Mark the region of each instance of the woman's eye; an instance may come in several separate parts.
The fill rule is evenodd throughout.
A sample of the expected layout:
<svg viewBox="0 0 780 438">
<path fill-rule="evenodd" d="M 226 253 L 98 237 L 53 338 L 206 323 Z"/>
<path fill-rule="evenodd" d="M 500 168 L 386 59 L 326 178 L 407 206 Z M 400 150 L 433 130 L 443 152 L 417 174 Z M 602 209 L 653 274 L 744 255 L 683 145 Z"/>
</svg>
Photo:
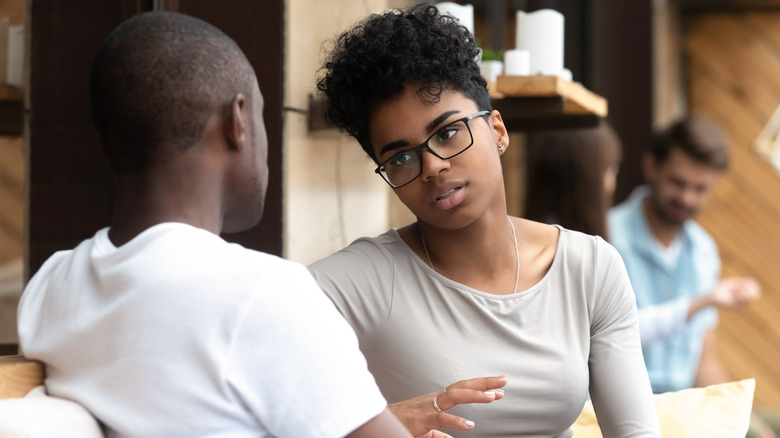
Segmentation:
<svg viewBox="0 0 780 438">
<path fill-rule="evenodd" d="M 454 126 L 450 126 L 443 129 L 436 133 L 436 142 L 441 143 L 451 139 L 458 133 L 459 129 Z"/>
<path fill-rule="evenodd" d="M 388 165 L 395 166 L 402 166 L 408 163 L 414 159 L 414 153 L 410 152 L 403 152 L 394 156 L 388 163 Z"/>
</svg>

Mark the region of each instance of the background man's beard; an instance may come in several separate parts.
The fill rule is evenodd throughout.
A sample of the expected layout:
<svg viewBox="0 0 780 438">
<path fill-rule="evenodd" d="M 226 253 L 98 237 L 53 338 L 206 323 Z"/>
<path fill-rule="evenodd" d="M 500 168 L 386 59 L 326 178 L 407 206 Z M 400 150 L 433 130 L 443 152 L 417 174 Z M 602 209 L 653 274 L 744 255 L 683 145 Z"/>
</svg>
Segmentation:
<svg viewBox="0 0 780 438">
<path fill-rule="evenodd" d="M 684 207 L 673 202 L 663 203 L 657 199 L 653 199 L 652 203 L 657 215 L 661 221 L 669 225 L 676 226 L 682 226 L 685 221 L 692 218 L 695 215 L 696 211 L 688 207 Z M 686 212 L 682 218 L 675 217 L 675 215 L 671 214 L 667 208 L 677 207 L 684 208 Z"/>
</svg>

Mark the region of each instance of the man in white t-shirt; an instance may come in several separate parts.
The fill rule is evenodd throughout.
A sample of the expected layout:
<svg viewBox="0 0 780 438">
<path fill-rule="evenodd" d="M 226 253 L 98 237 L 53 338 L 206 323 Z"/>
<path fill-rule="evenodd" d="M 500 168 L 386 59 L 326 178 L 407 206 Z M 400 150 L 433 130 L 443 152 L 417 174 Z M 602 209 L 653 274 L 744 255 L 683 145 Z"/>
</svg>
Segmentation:
<svg viewBox="0 0 780 438">
<path fill-rule="evenodd" d="M 218 233 L 244 230 L 259 223 L 268 179 L 267 142 L 262 116 L 263 100 L 252 67 L 234 42 L 215 27 L 186 15 L 153 11 L 133 17 L 116 28 L 102 44 L 95 59 L 91 79 L 92 105 L 101 143 L 117 180 L 117 199 L 112 224 L 72 250 L 56 253 L 44 264 L 27 286 L 19 306 L 19 338 L 25 356 L 45 363 L 47 392 L 82 403 L 102 424 L 110 437 L 341 437 L 410 437 L 401 424 L 390 414 L 358 348 L 355 335 L 303 266 L 223 241 Z"/>
</svg>

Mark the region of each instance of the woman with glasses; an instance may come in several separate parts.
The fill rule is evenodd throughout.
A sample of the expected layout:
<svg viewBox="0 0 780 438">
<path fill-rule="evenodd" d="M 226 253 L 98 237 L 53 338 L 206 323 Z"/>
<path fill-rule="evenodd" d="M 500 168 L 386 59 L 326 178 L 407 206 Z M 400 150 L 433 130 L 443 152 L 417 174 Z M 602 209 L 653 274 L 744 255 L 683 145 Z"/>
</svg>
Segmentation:
<svg viewBox="0 0 780 438">
<path fill-rule="evenodd" d="M 373 238 L 361 238 L 346 248 L 309 266 L 319 283 L 356 332 L 370 369 L 392 410 L 414 435 L 445 436 L 433 429 L 455 430 L 458 437 L 567 437 L 590 391 L 605 437 L 660 437 L 653 401 L 639 343 L 634 298 L 622 261 L 613 248 L 597 237 L 508 216 L 500 160 L 510 141 L 500 113 L 492 111 L 485 81 L 479 74 L 473 37 L 449 16 L 441 16 L 433 6 L 419 6 L 409 10 L 373 15 L 338 37 L 317 86 L 328 105 L 327 118 L 354 137 L 378 166 L 376 170 L 417 218 L 416 222 Z"/>
</svg>

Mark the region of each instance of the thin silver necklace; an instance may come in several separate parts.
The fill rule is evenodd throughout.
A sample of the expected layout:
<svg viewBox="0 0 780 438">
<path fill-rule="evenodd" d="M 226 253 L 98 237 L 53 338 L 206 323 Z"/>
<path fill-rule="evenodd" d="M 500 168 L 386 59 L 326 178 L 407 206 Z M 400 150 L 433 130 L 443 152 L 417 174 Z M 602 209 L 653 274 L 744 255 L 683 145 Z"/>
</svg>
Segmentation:
<svg viewBox="0 0 780 438">
<path fill-rule="evenodd" d="M 515 251 L 516 255 L 516 277 L 514 286 L 512 294 L 516 294 L 519 281 L 519 273 L 520 269 L 519 256 L 519 252 L 517 240 L 514 226 L 509 216 L 506 217 L 509 223 L 513 238 Z M 428 263 L 433 270 L 437 272 L 431 260 L 423 234 L 422 229 L 418 227 L 421 239 Z"/>
</svg>

